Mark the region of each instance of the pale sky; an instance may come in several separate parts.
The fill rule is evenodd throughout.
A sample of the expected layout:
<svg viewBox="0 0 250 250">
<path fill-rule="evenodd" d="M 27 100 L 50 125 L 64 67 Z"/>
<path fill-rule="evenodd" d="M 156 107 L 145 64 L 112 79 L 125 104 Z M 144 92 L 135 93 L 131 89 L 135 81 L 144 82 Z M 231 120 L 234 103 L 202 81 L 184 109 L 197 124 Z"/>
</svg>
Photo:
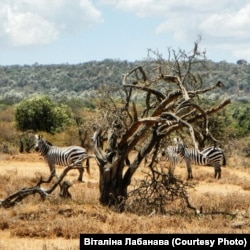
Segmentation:
<svg viewBox="0 0 250 250">
<path fill-rule="evenodd" d="M 188 52 L 192 49 L 196 40 L 201 36 L 200 48 L 206 50 L 207 59 L 217 62 L 224 61 L 235 64 L 238 59 L 244 59 L 250 62 L 250 0 L 92 0 L 0 0 L 0 65 L 31 65 L 35 63 L 42 64 L 77 64 L 95 60 L 100 61 L 106 59 L 125 60 L 132 61 L 147 59 L 148 48 L 157 51 L 167 58 L 167 52 L 169 48 L 176 50 L 182 49 Z"/>
</svg>

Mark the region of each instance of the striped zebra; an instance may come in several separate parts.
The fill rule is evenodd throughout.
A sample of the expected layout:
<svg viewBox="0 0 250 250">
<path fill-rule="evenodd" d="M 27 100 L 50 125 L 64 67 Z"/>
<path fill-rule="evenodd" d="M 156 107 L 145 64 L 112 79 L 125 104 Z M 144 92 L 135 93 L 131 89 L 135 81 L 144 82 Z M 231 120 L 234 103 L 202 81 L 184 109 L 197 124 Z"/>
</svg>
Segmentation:
<svg viewBox="0 0 250 250">
<path fill-rule="evenodd" d="M 172 154 L 178 154 L 181 160 L 185 159 L 187 169 L 188 177 L 187 179 L 193 179 L 191 163 L 196 164 L 194 165 L 213 166 L 214 168 L 214 178 L 221 178 L 221 166 L 225 166 L 226 164 L 226 160 L 225 155 L 222 149 L 218 147 L 213 146 L 205 148 L 205 149 L 200 152 L 194 148 L 188 148 L 184 145 L 183 141 L 179 139 L 175 139 L 176 146 L 169 146 L 168 149 Z"/>
<path fill-rule="evenodd" d="M 173 173 L 175 167 L 178 163 L 179 159 L 178 160 L 178 155 L 177 151 L 172 148 L 172 146 L 170 146 L 166 148 L 167 149 L 162 148 L 160 153 L 157 155 L 156 160 L 156 161 L 161 167 L 161 168 L 166 164 L 161 164 L 166 161 L 169 162 L 169 172 L 170 174 Z"/>
<path fill-rule="evenodd" d="M 165 161 L 169 163 L 168 168 L 169 181 L 170 183 L 174 183 L 174 175 L 173 177 L 174 170 L 176 166 L 177 165 L 179 160 L 177 151 L 173 150 L 172 146 L 170 146 L 165 149 L 163 147 L 160 152 L 157 156 L 155 160 L 159 165 L 161 169 L 162 173 L 163 171 L 164 173 L 163 168 L 166 167 Z"/>
<path fill-rule="evenodd" d="M 89 158 L 90 158 L 87 153 L 86 149 L 79 146 L 75 146 L 63 147 L 53 146 L 50 142 L 46 141 L 43 137 L 39 135 L 35 135 L 35 145 L 34 147 L 36 151 L 40 151 L 41 154 L 47 162 L 52 176 L 56 176 L 55 165 L 66 166 L 68 166 L 77 162 L 76 165 L 77 170 L 78 168 L 79 174 L 78 181 L 83 182 L 83 178 L 84 168 L 81 163 L 86 160 L 86 165 L 87 173 L 89 174 L 90 173 L 89 166 L 90 168 L 89 162 Z"/>
<path fill-rule="evenodd" d="M 155 163 L 160 167 L 162 173 L 164 173 L 164 170 L 167 166 L 168 168 L 169 181 L 172 182 L 174 181 L 173 174 L 175 167 L 178 163 L 179 159 L 177 152 L 176 152 L 169 147 L 165 148 L 161 147 L 154 159 L 153 158 L 154 153 L 152 152 L 145 156 L 144 161 L 144 165 L 148 167 Z M 149 162 L 149 166 L 148 164 Z"/>
</svg>

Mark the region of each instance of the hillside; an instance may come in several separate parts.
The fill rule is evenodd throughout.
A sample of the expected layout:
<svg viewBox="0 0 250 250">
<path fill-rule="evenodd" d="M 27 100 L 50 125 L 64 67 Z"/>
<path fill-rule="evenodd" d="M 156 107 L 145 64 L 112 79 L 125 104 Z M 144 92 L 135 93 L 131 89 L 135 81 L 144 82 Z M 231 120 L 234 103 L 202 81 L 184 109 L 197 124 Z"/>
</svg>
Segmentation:
<svg viewBox="0 0 250 250">
<path fill-rule="evenodd" d="M 144 65 L 149 62 L 141 61 L 131 62 L 107 59 L 102 61 L 95 61 L 72 65 L 67 64 L 47 65 L 38 65 L 40 64 L 26 65 L 0 66 L 0 100 L 4 100 L 12 103 L 16 103 L 23 99 L 33 95 L 44 94 L 56 99 L 73 98 L 91 98 L 94 94 L 96 89 L 101 85 L 117 86 L 121 84 L 122 76 L 136 66 L 140 65 Z M 226 85 L 222 92 L 216 94 L 228 96 L 233 100 L 248 100 L 250 95 L 250 65 L 246 65 L 230 64 L 225 62 L 215 63 L 211 61 L 207 61 L 206 68 L 198 68 L 193 70 L 199 73 L 202 77 L 204 85 L 208 85 L 221 80 Z"/>
</svg>

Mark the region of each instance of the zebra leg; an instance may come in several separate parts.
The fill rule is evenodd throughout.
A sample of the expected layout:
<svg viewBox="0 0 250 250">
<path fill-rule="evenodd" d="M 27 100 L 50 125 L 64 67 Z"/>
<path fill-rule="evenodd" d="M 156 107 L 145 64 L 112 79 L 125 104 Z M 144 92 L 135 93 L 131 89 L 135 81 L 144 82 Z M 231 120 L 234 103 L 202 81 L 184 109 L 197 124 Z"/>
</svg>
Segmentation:
<svg viewBox="0 0 250 250">
<path fill-rule="evenodd" d="M 85 182 L 83 180 L 83 176 L 84 170 L 83 166 L 79 166 L 78 168 L 79 174 L 78 181 L 81 182 Z"/>
<path fill-rule="evenodd" d="M 191 161 L 188 157 L 186 160 L 187 175 L 187 180 L 193 179 L 192 170 Z"/>
<path fill-rule="evenodd" d="M 57 179 L 58 177 L 56 174 L 55 165 L 53 164 L 49 164 L 50 172 L 50 176 L 53 177 L 55 176 Z"/>
<path fill-rule="evenodd" d="M 90 162 L 89 158 L 87 159 L 86 160 L 86 169 L 88 174 L 90 175 Z"/>
<path fill-rule="evenodd" d="M 221 169 L 220 165 L 216 165 L 218 164 L 214 165 L 214 172 L 215 170 L 214 178 L 220 179 L 221 177 Z"/>
<path fill-rule="evenodd" d="M 169 168 L 168 175 L 169 173 L 169 182 L 170 184 L 174 184 L 175 182 L 174 174 L 175 164 L 174 163 L 170 163 Z"/>
<path fill-rule="evenodd" d="M 83 181 L 84 167 L 81 165 L 79 165 L 78 168 L 79 174 L 78 181 L 81 182 L 85 182 Z M 87 172 L 90 176 L 90 162 L 88 157 L 86 160 L 86 167 L 85 167 L 87 171 Z"/>
</svg>

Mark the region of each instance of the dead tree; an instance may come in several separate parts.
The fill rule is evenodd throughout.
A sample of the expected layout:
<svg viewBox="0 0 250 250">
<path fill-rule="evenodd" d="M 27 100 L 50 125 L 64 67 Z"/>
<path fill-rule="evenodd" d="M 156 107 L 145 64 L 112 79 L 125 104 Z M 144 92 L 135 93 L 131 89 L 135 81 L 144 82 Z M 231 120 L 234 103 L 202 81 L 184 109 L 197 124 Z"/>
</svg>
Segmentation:
<svg viewBox="0 0 250 250">
<path fill-rule="evenodd" d="M 122 84 L 117 92 L 121 93 L 120 104 L 118 96 L 112 97 L 107 89 L 103 91 L 100 100 L 98 118 L 93 137 L 94 149 L 100 173 L 99 181 L 100 197 L 100 203 L 107 206 L 111 206 L 123 203 L 128 196 L 128 187 L 131 183 L 132 178 L 146 155 L 165 138 L 169 137 L 171 133 L 185 130 L 191 137 L 195 148 L 198 149 L 197 140 L 198 135 L 201 141 L 204 136 L 209 134 L 209 116 L 214 113 L 222 109 L 230 103 L 230 99 L 223 100 L 217 105 L 208 108 L 204 108 L 199 100 L 200 96 L 209 92 L 223 87 L 223 83 L 219 80 L 214 84 L 207 84 L 204 88 L 203 76 L 193 72 L 193 66 L 204 66 L 206 61 L 205 53 L 198 51 L 198 44 L 195 42 L 195 48 L 190 54 L 182 51 L 177 52 L 169 50 L 169 59 L 165 60 L 156 52 L 157 60 L 150 60 L 148 65 L 136 67 L 123 76 Z M 127 165 L 130 153 L 136 149 L 135 157 Z M 199 126 L 196 125 L 199 120 Z"/>
</svg>

